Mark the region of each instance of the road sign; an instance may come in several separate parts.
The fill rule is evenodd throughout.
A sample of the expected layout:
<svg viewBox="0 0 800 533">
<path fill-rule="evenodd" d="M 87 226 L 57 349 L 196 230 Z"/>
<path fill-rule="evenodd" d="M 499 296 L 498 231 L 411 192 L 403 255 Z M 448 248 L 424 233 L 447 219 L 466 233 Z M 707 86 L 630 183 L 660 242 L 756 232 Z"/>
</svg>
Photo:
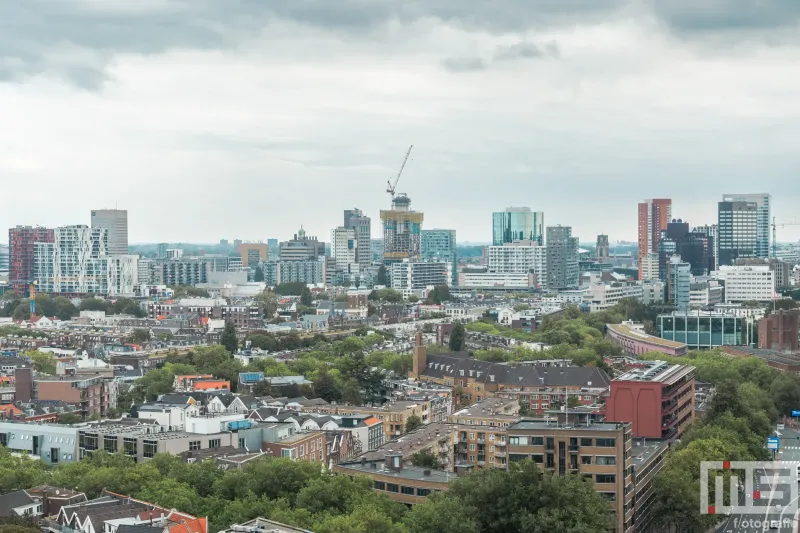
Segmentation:
<svg viewBox="0 0 800 533">
<path fill-rule="evenodd" d="M 785 425 L 781 423 L 777 424 L 777 429 L 779 430 L 783 430 L 785 429 Z"/>
<path fill-rule="evenodd" d="M 780 441 L 778 437 L 768 437 L 767 442 L 767 449 L 774 450 L 775 450 L 779 449 L 780 445 Z"/>
<path fill-rule="evenodd" d="M 792 417 L 800 417 L 800 410 L 792 410 Z"/>
</svg>

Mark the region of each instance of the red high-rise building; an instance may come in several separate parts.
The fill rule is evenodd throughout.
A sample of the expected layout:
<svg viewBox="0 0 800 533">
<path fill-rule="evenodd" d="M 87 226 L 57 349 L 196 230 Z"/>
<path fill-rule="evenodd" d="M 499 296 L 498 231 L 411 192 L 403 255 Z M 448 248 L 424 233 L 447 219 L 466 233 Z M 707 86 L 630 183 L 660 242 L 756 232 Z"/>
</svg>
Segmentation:
<svg viewBox="0 0 800 533">
<path fill-rule="evenodd" d="M 661 231 L 666 229 L 668 223 L 671 219 L 671 199 L 648 199 L 638 204 L 638 235 L 639 279 L 643 279 L 642 264 L 642 258 L 647 256 L 648 253 L 658 253 L 658 244 L 660 239 Z"/>
<path fill-rule="evenodd" d="M 15 292 L 23 296 L 29 296 L 29 285 L 34 281 L 34 246 L 36 242 L 50 243 L 54 242 L 54 230 L 42 227 L 19 226 L 9 229 L 9 284 Z"/>
</svg>

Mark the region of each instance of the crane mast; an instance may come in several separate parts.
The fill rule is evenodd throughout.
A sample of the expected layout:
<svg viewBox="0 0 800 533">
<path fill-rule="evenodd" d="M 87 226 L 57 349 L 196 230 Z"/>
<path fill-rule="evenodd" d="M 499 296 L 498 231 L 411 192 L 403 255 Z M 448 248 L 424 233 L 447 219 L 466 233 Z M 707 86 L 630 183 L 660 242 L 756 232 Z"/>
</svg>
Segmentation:
<svg viewBox="0 0 800 533">
<path fill-rule="evenodd" d="M 394 180 L 393 184 L 390 178 L 387 182 L 387 191 L 394 199 L 396 187 L 398 183 L 408 159 L 412 149 L 414 145 L 410 145 L 406 153 L 400 168 Z"/>
</svg>

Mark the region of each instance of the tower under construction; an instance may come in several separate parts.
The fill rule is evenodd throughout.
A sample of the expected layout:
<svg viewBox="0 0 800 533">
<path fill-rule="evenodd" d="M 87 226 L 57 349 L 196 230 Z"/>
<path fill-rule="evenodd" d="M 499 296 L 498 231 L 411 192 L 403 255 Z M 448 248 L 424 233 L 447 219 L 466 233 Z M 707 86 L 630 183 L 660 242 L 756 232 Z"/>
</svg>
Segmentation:
<svg viewBox="0 0 800 533">
<path fill-rule="evenodd" d="M 381 210 L 380 215 L 383 227 L 384 251 L 384 264 L 390 264 L 408 260 L 412 262 L 421 260 L 421 230 L 424 217 L 423 213 L 410 210 L 411 199 L 405 194 L 400 193 L 392 197 L 392 210 Z"/>
</svg>

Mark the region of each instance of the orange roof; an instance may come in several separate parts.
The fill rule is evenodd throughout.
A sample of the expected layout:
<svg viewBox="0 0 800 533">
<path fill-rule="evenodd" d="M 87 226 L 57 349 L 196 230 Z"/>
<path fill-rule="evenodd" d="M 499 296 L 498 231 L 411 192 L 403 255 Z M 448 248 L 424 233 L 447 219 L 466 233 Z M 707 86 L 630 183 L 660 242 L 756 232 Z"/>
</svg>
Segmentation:
<svg viewBox="0 0 800 533">
<path fill-rule="evenodd" d="M 202 390 L 221 389 L 225 389 L 230 390 L 230 381 L 226 380 L 205 380 L 203 381 L 198 381 L 194 383 L 194 390 L 197 391 Z"/>
<path fill-rule="evenodd" d="M 167 527 L 169 533 L 207 533 L 207 518 L 194 518 L 189 520 L 183 520 L 179 523 Z M 174 515 L 169 519 L 174 521 L 178 517 L 176 512 Z"/>
<path fill-rule="evenodd" d="M 375 424 L 377 423 L 381 423 L 381 421 L 376 417 L 369 417 L 364 421 L 366 425 L 370 426 Z"/>
<path fill-rule="evenodd" d="M 202 317 L 201 320 L 202 324 L 207 325 L 209 321 L 209 318 L 207 317 Z"/>
<path fill-rule="evenodd" d="M 2 404 L 0 407 L 0 412 L 3 412 L 5 418 L 15 418 L 24 414 L 19 408 L 12 404 Z"/>
</svg>

